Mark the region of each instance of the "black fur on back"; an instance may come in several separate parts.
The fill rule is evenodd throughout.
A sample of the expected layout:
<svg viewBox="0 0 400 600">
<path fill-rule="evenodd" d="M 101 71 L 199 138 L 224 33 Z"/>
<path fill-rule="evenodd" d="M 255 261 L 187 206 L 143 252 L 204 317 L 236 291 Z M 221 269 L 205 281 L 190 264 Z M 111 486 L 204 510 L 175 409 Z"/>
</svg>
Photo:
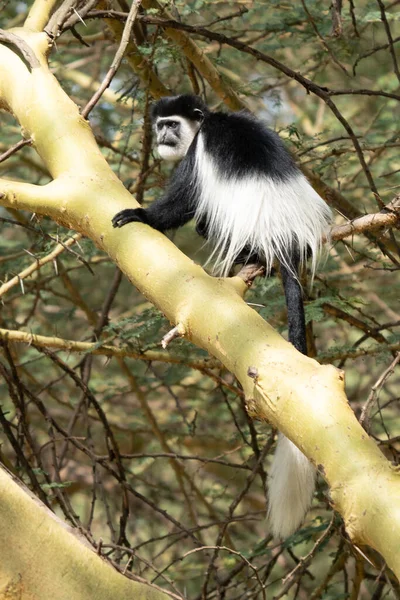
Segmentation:
<svg viewBox="0 0 400 600">
<path fill-rule="evenodd" d="M 222 175 L 228 178 L 251 176 L 266 176 L 276 181 L 285 181 L 298 174 L 298 170 L 292 158 L 278 135 L 249 113 L 243 111 L 229 114 L 221 112 L 210 113 L 204 121 L 200 131 L 204 135 L 205 149 L 215 162 Z"/>
</svg>

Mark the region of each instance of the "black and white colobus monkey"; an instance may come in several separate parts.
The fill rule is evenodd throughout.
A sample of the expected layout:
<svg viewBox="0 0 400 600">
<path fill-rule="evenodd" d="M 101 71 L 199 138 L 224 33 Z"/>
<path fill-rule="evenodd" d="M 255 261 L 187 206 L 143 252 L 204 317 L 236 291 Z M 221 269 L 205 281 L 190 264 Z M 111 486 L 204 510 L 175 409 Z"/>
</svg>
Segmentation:
<svg viewBox="0 0 400 600">
<path fill-rule="evenodd" d="M 262 262 L 269 274 L 274 263 L 279 262 L 288 310 L 289 339 L 300 352 L 307 353 L 302 291 L 298 279 L 298 267 L 310 257 L 313 272 L 321 242 L 328 231 L 331 217 L 330 209 L 314 190 L 294 162 L 278 136 L 250 114 L 243 112 L 229 114 L 210 111 L 199 97 L 190 94 L 163 98 L 153 105 L 152 116 L 160 157 L 169 160 L 182 160 L 174 173 L 164 196 L 157 200 L 148 208 L 125 209 L 113 217 L 113 227 L 121 227 L 133 221 L 145 223 L 162 232 L 182 226 L 192 218 L 196 220 L 198 233 L 210 241 L 213 246 L 214 273 L 226 276 L 234 263 Z M 269 494 L 269 518 L 273 535 L 283 538 L 294 532 L 301 523 L 311 502 L 314 489 L 315 474 L 314 469 L 304 455 L 284 436 L 280 435 L 270 477 Z"/>
</svg>

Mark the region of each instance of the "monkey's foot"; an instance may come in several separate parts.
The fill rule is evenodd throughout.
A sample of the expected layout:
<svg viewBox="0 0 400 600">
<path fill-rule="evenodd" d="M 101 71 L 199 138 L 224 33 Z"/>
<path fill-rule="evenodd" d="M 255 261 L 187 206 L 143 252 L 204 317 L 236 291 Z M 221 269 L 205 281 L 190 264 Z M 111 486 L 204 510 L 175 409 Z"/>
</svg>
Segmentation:
<svg viewBox="0 0 400 600">
<path fill-rule="evenodd" d="M 141 208 L 135 209 L 125 209 L 119 212 L 114 216 L 112 220 L 112 224 L 114 228 L 120 228 L 127 224 L 131 222 L 135 222 L 148 223 L 147 219 L 145 215 L 145 209 Z"/>
</svg>

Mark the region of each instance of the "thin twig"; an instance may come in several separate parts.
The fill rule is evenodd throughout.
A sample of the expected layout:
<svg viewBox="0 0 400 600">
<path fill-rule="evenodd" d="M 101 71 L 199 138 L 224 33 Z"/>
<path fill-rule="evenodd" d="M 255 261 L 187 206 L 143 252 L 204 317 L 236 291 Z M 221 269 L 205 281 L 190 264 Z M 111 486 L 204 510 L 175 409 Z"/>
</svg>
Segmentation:
<svg viewBox="0 0 400 600">
<path fill-rule="evenodd" d="M 207 546 L 203 546 L 199 548 L 192 549 L 192 550 L 185 553 L 182 557 L 183 559 L 192 554 L 200 551 L 212 549 L 216 551 L 224 550 L 238 557 L 253 571 L 256 578 L 260 586 L 261 593 L 264 600 L 267 600 L 265 586 L 262 582 L 259 575 L 258 570 L 243 554 L 228 547 L 224 546 L 218 546 L 211 545 Z"/>
<path fill-rule="evenodd" d="M 334 53 L 329 46 L 319 31 L 316 25 L 313 17 L 307 7 L 305 0 L 301 0 L 302 5 L 305 12 L 307 16 L 309 22 L 313 30 L 317 37 L 320 41 L 323 47 L 328 53 L 333 61 L 347 76 L 349 75 L 347 69 L 339 62 Z M 334 1 L 333 5 L 336 3 Z"/>
<path fill-rule="evenodd" d="M 22 140 L 15 144 L 2 154 L 0 156 L 0 163 L 4 161 L 19 150 L 21 148 L 27 145 L 31 145 L 33 141 L 31 138 L 30 139 Z"/>
<path fill-rule="evenodd" d="M 82 238 L 82 234 L 78 233 L 66 240 L 63 244 L 57 244 L 55 248 L 46 256 L 40 259 L 36 259 L 32 264 L 17 275 L 5 283 L 0 288 L 0 298 L 14 286 L 20 284 L 22 280 L 32 275 L 36 271 L 46 264 L 53 261 L 63 252 L 73 244 Z"/>
<path fill-rule="evenodd" d="M 370 411 L 371 407 L 375 402 L 381 389 L 387 380 L 393 373 L 396 366 L 400 361 L 400 352 L 398 352 L 396 356 L 387 369 L 385 370 L 372 387 L 368 398 L 362 410 L 359 421 L 362 426 L 368 431 L 369 419 L 368 414 Z"/>
<path fill-rule="evenodd" d="M 388 40 L 389 46 L 389 50 L 392 58 L 394 71 L 400 83 L 400 73 L 396 55 L 394 48 L 394 42 L 386 15 L 385 7 L 382 0 L 376 0 L 380 8 L 381 15 L 381 19 L 384 25 L 384 26 Z"/>
<path fill-rule="evenodd" d="M 81 113 L 84 118 L 87 118 L 89 114 L 101 97 L 105 90 L 110 84 L 120 65 L 130 40 L 132 29 L 142 0 L 133 0 L 123 31 L 120 44 L 111 66 L 100 87 L 84 108 Z"/>
<path fill-rule="evenodd" d="M 184 364 L 192 368 L 202 371 L 208 375 L 210 369 L 222 366 L 216 359 L 207 359 L 191 360 L 187 357 L 175 356 L 166 352 L 148 350 L 144 352 L 136 351 L 126 348 L 96 343 L 83 342 L 65 339 L 56 337 L 44 336 L 22 331 L 4 329 L 0 328 L 0 339 L 7 339 L 13 342 L 31 344 L 41 348 L 51 348 L 68 352 L 91 353 L 95 355 L 100 355 L 121 358 L 128 357 L 149 362 L 157 361 L 176 364 Z M 210 376 L 214 375 L 210 372 Z"/>
<path fill-rule="evenodd" d="M 333 515 L 329 525 L 318 539 L 309 553 L 303 558 L 301 558 L 295 568 L 284 578 L 282 587 L 279 593 L 274 596 L 274 600 L 281 598 L 286 595 L 295 582 L 299 579 L 308 566 L 318 550 L 318 549 L 333 532 L 334 522 L 335 517 Z"/>
</svg>

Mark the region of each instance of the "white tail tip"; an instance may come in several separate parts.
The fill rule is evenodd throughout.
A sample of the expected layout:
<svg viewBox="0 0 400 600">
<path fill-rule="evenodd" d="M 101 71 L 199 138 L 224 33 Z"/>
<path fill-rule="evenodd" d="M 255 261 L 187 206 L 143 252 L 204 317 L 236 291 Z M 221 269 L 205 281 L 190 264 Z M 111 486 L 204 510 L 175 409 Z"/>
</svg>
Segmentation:
<svg viewBox="0 0 400 600">
<path fill-rule="evenodd" d="M 269 476 L 269 500 L 268 519 L 271 531 L 274 537 L 282 539 L 286 538 L 296 531 L 301 524 L 311 504 L 315 486 L 315 469 L 305 456 L 301 452 L 290 440 L 279 433 L 278 441 Z"/>
</svg>

